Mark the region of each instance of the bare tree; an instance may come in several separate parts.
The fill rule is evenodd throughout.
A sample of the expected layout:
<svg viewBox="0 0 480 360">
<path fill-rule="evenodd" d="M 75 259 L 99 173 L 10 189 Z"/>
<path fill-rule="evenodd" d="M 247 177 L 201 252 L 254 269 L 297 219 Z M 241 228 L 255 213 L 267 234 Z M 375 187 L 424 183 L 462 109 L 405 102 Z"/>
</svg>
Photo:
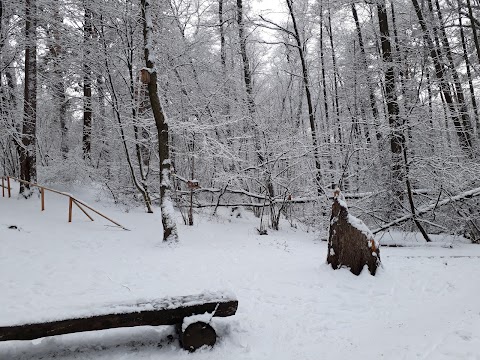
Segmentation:
<svg viewBox="0 0 480 360">
<path fill-rule="evenodd" d="M 151 4 L 150 0 L 141 0 L 143 28 L 144 48 L 144 53 L 146 65 L 145 71 L 149 74 L 147 84 L 150 102 L 154 117 L 157 130 L 158 140 L 158 150 L 160 166 L 160 200 L 162 216 L 163 234 L 163 241 L 168 242 L 174 242 L 178 241 L 178 235 L 174 216 L 174 210 L 170 195 L 171 185 L 170 179 L 171 175 L 171 164 L 169 142 L 169 128 L 159 99 L 157 85 L 157 70 L 153 56 L 153 25 Z"/>
</svg>

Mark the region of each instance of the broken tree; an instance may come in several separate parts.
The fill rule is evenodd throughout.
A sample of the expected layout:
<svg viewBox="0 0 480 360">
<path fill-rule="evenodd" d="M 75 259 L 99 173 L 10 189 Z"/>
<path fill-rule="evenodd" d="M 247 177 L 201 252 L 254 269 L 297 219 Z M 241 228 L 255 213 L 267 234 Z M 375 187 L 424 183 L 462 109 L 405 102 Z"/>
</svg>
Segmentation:
<svg viewBox="0 0 480 360">
<path fill-rule="evenodd" d="M 347 205 L 338 188 L 334 194 L 334 201 L 332 207 L 332 212 L 330 222 L 327 263 L 332 265 L 333 269 L 338 269 L 342 267 L 348 267 L 353 274 L 359 275 L 366 264 L 370 273 L 374 276 L 380 263 L 380 252 L 379 245 L 366 225 L 359 219 L 349 214 Z"/>
</svg>

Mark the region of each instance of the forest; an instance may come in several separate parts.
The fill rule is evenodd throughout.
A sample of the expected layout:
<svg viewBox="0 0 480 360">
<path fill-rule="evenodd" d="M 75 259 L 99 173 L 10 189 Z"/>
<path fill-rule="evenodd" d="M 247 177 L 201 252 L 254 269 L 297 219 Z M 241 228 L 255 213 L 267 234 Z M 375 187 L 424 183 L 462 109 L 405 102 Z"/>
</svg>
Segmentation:
<svg viewBox="0 0 480 360">
<path fill-rule="evenodd" d="M 406 0 L 353 2 L 338 0 L 285 0 L 261 5 L 251 0 L 0 0 L 0 162 L 2 175 L 42 184 L 64 184 L 79 183 L 99 188 L 122 206 L 143 206 L 146 212 L 153 212 L 156 205 L 162 207 L 163 241 L 179 241 L 172 209 L 180 209 L 185 225 L 193 225 L 195 211 L 203 207 L 213 214 L 221 207 L 250 209 L 258 218 L 258 233 L 278 230 L 280 218 L 318 228 L 328 227 L 333 190 L 339 186 L 353 211 L 377 232 L 395 227 L 421 232 L 427 242 L 431 233 L 461 234 L 473 242 L 480 242 L 480 126 L 478 100 L 480 73 L 480 2 L 476 0 Z M 19 193 L 28 198 L 34 191 L 25 183 Z"/>
</svg>

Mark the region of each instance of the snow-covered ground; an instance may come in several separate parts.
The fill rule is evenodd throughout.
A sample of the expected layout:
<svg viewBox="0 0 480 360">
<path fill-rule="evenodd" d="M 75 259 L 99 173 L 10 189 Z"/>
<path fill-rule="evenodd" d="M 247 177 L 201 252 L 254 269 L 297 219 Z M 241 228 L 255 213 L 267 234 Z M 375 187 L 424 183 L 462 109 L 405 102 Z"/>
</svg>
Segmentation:
<svg viewBox="0 0 480 360">
<path fill-rule="evenodd" d="M 239 301 L 238 314 L 228 318 L 214 318 L 213 325 L 220 336 L 214 349 L 202 349 L 192 354 L 180 349 L 171 327 L 147 327 L 72 334 L 30 341 L 0 341 L 0 360 L 19 359 L 206 359 L 210 360 L 265 359 L 285 360 L 310 359 L 480 359 L 480 246 L 470 245 L 449 237 L 437 239 L 446 245 L 382 248 L 381 255 L 384 266 L 374 278 L 364 271 L 358 278 L 345 269 L 334 271 L 326 264 L 326 243 L 318 240 L 316 234 L 290 228 L 285 222 L 279 232 L 270 231 L 268 236 L 257 236 L 258 219 L 245 212 L 241 218 L 231 217 L 227 211 L 213 219 L 207 214 L 196 216 L 193 228 L 179 224 L 180 242 L 175 248 L 163 245 L 159 212 L 147 215 L 139 209 L 126 212 L 105 202 L 97 202 L 86 192 L 79 197 L 129 228 L 129 232 L 111 226 L 97 217 L 92 223 L 75 207 L 73 223 L 67 224 L 68 199 L 47 192 L 45 212 L 41 213 L 39 198 L 24 200 L 0 198 L 0 326 L 59 318 L 88 313 L 115 303 L 226 290 L 235 293 Z M 382 240 L 391 239 L 391 235 L 384 234 Z M 13 224 L 19 229 L 8 229 Z"/>
</svg>

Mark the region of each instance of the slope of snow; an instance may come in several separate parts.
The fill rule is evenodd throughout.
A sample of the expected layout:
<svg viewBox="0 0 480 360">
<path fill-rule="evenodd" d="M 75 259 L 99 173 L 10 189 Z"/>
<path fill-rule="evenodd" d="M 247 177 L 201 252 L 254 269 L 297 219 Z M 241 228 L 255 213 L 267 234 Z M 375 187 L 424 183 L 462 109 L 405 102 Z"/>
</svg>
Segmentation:
<svg viewBox="0 0 480 360">
<path fill-rule="evenodd" d="M 231 217 L 225 212 L 212 219 L 207 214 L 196 216 L 193 228 L 178 224 L 180 242 L 174 246 L 163 245 L 160 213 L 146 214 L 138 209 L 126 213 L 104 202 L 98 203 L 85 192 L 84 199 L 131 230 L 127 232 L 109 225 L 97 217 L 92 223 L 76 208 L 72 224 L 67 223 L 68 200 L 48 192 L 45 212 L 41 213 L 39 199 L 24 200 L 0 198 L 0 326 L 66 317 L 79 312 L 87 314 L 113 303 L 137 302 L 141 300 L 218 291 L 232 291 L 240 301 L 236 316 L 225 318 L 213 318 L 212 323 L 219 336 L 216 347 L 191 354 L 180 349 L 171 327 L 143 327 L 72 334 L 29 341 L 0 341 L 0 359 L 194 359 L 222 360 L 227 359 L 281 360 L 304 359 L 480 359 L 480 281 L 480 246 L 451 242 L 453 247 L 382 248 L 383 269 L 374 278 L 364 271 L 358 278 L 345 269 L 334 271 L 325 264 L 327 243 L 318 241 L 315 234 L 289 228 L 285 222 L 279 232 L 270 231 L 268 236 L 257 236 L 258 220 L 244 211 L 242 218 Z M 19 229 L 8 229 L 15 224 Z"/>
</svg>

